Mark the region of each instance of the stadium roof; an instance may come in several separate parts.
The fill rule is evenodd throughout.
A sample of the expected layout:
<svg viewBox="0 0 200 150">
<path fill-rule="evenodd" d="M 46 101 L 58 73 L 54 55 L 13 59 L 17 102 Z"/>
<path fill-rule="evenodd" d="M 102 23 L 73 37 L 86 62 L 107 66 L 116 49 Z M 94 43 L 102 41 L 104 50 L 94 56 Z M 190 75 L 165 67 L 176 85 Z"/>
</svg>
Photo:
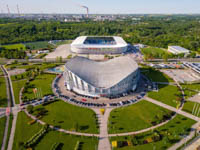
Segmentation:
<svg viewBox="0 0 200 150">
<path fill-rule="evenodd" d="M 107 47 L 105 48 L 110 47 L 110 48 L 117 47 L 123 47 L 127 46 L 127 43 L 123 40 L 124 39 L 118 36 L 80 36 L 78 37 L 72 42 L 71 46 L 81 47 L 83 48 L 87 48 L 87 47 L 91 48 L 95 47 L 93 48 L 102 47 L 100 48 Z M 84 42 L 87 38 L 88 37 L 95 37 L 93 38 L 98 37 L 113 37 L 114 41 L 115 39 L 116 44 L 110 45 L 93 44 L 84 44 Z"/>
<path fill-rule="evenodd" d="M 137 64 L 131 57 L 125 56 L 119 57 L 106 61 L 102 62 L 98 62 L 82 57 L 77 56 L 77 57 L 72 58 L 69 62 L 66 63 L 66 68 L 75 74 L 83 80 L 97 88 L 109 88 L 115 85 L 125 78 L 138 69 L 138 65 Z"/>
</svg>

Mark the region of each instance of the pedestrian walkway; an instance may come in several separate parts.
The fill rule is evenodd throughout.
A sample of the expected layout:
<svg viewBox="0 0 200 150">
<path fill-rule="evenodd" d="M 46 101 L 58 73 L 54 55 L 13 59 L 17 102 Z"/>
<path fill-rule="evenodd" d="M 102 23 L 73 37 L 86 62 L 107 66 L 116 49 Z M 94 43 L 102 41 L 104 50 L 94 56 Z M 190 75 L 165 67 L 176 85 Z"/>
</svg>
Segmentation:
<svg viewBox="0 0 200 150">
<path fill-rule="evenodd" d="M 100 135 L 99 139 L 98 150 L 111 150 L 111 147 L 108 134 L 108 120 L 110 113 L 111 112 L 113 108 L 107 108 L 105 109 L 105 113 L 103 114 L 99 111 L 101 110 L 96 108 L 94 109 L 93 109 L 96 113 L 98 117 L 100 129 Z"/>
<path fill-rule="evenodd" d="M 195 130 L 200 124 L 200 122 L 199 122 L 195 124 L 191 127 L 192 129 L 192 130 L 189 135 L 184 138 L 180 141 L 169 148 L 168 150 L 176 150 L 177 149 L 188 141 L 193 138 L 195 134 Z M 188 150 L 195 150 L 195 145 L 196 144 L 192 145 L 185 149 Z M 197 140 L 197 144 L 199 142 L 200 145 L 200 138 L 198 142 Z"/>
<path fill-rule="evenodd" d="M 150 102 L 165 108 L 169 110 L 173 111 L 184 116 L 194 120 L 196 121 L 200 121 L 200 118 L 197 117 L 193 115 L 183 111 L 179 109 L 177 109 L 173 107 L 160 102 L 151 98 L 145 96 L 144 99 Z"/>
</svg>

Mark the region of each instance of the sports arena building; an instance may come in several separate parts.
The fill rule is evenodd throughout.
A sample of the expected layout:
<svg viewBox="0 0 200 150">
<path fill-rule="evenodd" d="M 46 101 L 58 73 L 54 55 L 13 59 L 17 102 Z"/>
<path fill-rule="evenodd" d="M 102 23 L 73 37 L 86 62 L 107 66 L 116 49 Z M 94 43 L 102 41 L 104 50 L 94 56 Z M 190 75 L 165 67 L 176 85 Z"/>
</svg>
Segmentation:
<svg viewBox="0 0 200 150">
<path fill-rule="evenodd" d="M 123 53 L 127 51 L 128 44 L 120 37 L 116 36 L 103 36 L 105 37 L 97 36 L 80 36 L 73 41 L 71 45 L 71 52 L 81 54 L 119 54 Z"/>
<path fill-rule="evenodd" d="M 78 56 L 71 59 L 71 60 L 66 63 L 65 68 L 64 75 L 66 88 L 82 95 L 84 95 L 94 97 L 109 97 L 119 95 L 127 92 L 131 90 L 133 91 L 136 89 L 139 78 L 139 74 L 140 75 L 137 63 L 130 57 L 127 56 L 117 57 L 113 59 L 106 61 L 100 62 L 94 61 L 84 57 L 80 57 Z"/>
</svg>

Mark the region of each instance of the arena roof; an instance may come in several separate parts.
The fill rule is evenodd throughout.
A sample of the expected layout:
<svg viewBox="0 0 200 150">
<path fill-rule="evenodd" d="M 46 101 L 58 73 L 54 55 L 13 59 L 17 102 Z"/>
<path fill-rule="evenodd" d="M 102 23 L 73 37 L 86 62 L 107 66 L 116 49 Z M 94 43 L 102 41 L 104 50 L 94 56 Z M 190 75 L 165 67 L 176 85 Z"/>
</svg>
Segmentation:
<svg viewBox="0 0 200 150">
<path fill-rule="evenodd" d="M 123 47 L 127 46 L 127 43 L 123 40 L 124 39 L 118 36 L 79 36 L 81 37 L 77 37 L 72 43 L 71 46 L 73 46 L 85 48 L 89 47 L 91 48 L 95 47 L 96 49 L 97 47 L 102 48 L 107 47 L 105 48 L 109 47 L 111 48 L 115 47 L 113 48 L 119 47 Z M 96 37 L 100 37 L 104 38 L 109 37 L 107 38 L 111 37 L 113 38 L 116 43 L 116 44 L 107 45 L 107 44 L 102 45 L 100 44 L 84 44 L 84 42 L 88 37 L 92 37 L 90 38 L 94 37 L 94 38 Z"/>
<path fill-rule="evenodd" d="M 86 58 L 77 56 L 77 57 L 72 58 L 69 62 L 66 63 L 66 68 L 73 73 L 86 82 L 98 88 L 109 88 L 115 85 L 125 78 L 138 69 L 138 66 L 136 62 L 130 57 L 126 56 L 118 57 L 107 61 L 99 62 L 94 61 Z"/>
</svg>

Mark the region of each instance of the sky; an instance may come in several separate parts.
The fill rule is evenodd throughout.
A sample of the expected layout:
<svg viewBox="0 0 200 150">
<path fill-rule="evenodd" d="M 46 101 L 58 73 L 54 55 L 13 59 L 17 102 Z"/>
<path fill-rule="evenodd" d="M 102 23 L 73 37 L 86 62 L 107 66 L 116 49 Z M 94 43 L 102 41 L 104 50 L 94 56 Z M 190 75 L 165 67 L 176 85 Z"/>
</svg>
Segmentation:
<svg viewBox="0 0 200 150">
<path fill-rule="evenodd" d="M 17 5 L 18 5 L 21 13 L 68 13 L 72 14 L 76 13 L 78 14 L 82 14 L 86 12 L 85 9 L 81 8 L 80 5 L 84 5 L 89 7 L 90 13 L 95 14 L 180 14 L 178 13 L 185 14 L 192 14 L 190 13 L 196 14 L 196 13 L 200 14 L 200 0 L 0 0 L 0 8 L 1 12 L 8 13 L 6 5 L 8 5 L 11 13 L 17 13 Z"/>
</svg>

